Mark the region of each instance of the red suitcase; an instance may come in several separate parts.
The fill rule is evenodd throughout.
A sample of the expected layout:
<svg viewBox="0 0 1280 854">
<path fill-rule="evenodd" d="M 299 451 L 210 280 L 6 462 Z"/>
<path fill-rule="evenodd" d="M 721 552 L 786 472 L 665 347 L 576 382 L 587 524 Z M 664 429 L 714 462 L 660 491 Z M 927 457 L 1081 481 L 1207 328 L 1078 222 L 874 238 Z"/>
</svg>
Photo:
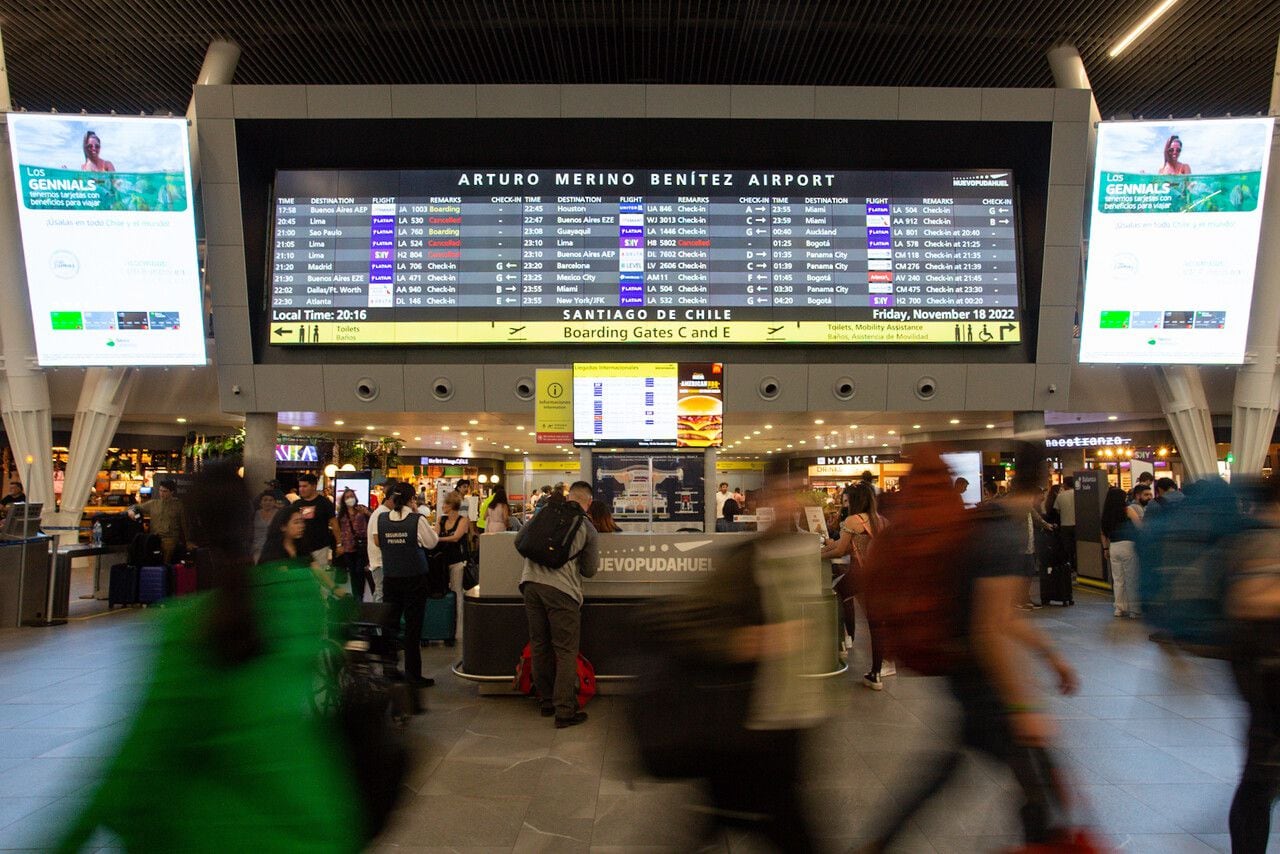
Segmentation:
<svg viewBox="0 0 1280 854">
<path fill-rule="evenodd" d="M 173 596 L 182 596 L 197 592 L 197 572 L 194 565 L 185 561 L 172 565 L 172 578 L 170 587 Z"/>
</svg>

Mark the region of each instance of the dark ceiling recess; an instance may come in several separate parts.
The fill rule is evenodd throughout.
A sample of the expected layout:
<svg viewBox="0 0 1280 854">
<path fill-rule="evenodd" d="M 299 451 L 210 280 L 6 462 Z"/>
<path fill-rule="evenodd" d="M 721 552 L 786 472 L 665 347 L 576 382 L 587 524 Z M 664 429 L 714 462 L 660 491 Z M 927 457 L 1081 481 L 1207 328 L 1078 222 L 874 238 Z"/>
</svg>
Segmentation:
<svg viewBox="0 0 1280 854">
<path fill-rule="evenodd" d="M 0 0 L 0 19 L 14 104 L 26 109 L 125 113 L 183 111 L 209 40 L 230 37 L 243 47 L 236 84 L 497 83 L 621 83 L 1033 87 L 1053 85 L 1044 52 L 1055 43 L 1071 42 L 1081 50 L 1104 116 L 1222 115 L 1266 112 L 1280 25 L 1280 4 L 1274 0 L 1181 0 L 1134 46 L 1115 61 L 1107 57 L 1108 48 L 1151 8 L 1155 0 L 851 0 L 823 2 L 780 0 L 370 0 L 142 0 L 106 3 L 96 0 Z"/>
</svg>

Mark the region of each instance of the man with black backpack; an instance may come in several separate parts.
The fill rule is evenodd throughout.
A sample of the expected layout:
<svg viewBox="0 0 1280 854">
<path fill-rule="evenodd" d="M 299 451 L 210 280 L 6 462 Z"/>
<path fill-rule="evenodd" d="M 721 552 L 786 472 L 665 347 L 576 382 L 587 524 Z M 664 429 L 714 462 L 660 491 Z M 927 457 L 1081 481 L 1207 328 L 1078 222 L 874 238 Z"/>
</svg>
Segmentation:
<svg viewBox="0 0 1280 854">
<path fill-rule="evenodd" d="M 582 578 L 595 576 L 599 560 L 596 530 L 585 513 L 594 497 L 590 483 L 579 481 L 571 485 L 567 500 L 558 491 L 519 533 L 516 540 L 517 551 L 525 558 L 520 584 L 529 624 L 533 682 L 540 699 L 542 716 L 554 716 L 557 729 L 584 723 L 588 715 L 577 708 L 576 695 L 577 662 L 580 638 L 580 610 L 583 599 Z"/>
</svg>

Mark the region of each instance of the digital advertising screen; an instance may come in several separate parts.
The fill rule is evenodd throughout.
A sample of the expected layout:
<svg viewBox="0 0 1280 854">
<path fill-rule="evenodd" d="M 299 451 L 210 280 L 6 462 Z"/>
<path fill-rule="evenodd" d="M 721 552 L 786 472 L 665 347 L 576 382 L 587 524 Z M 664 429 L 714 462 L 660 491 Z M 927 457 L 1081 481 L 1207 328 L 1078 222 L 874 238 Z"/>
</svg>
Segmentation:
<svg viewBox="0 0 1280 854">
<path fill-rule="evenodd" d="M 977 346 L 1016 344 L 1022 340 L 1015 180 L 1011 170 L 915 171 L 741 171 L 626 169 L 599 170 L 277 171 L 271 225 L 268 343 L 279 346 L 398 344 L 815 344 L 884 343 Z"/>
<path fill-rule="evenodd" d="M 573 366 L 573 443 L 580 446 L 696 448 L 717 447 L 723 443 L 723 365 L 719 363 L 578 363 Z"/>
<path fill-rule="evenodd" d="M 195 228 L 186 119 L 9 113 L 7 121 L 19 206 L 19 217 L 39 364 L 46 366 L 123 365 L 202 365 L 206 363 L 202 294 Z"/>
<path fill-rule="evenodd" d="M 1243 363 L 1252 299 L 1261 220 L 1273 130 L 1273 118 L 1103 122 L 1099 127 L 1081 334 L 1081 363 L 1167 364 L 1238 364 Z"/>
</svg>

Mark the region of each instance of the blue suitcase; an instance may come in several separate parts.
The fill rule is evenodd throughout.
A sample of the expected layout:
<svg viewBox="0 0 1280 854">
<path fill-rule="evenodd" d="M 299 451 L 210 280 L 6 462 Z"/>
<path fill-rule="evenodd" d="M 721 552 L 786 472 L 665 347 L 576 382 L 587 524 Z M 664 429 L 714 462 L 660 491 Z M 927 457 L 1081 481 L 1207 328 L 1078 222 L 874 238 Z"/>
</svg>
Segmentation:
<svg viewBox="0 0 1280 854">
<path fill-rule="evenodd" d="M 425 642 L 434 641 L 441 641 L 450 646 L 455 645 L 456 635 L 456 622 L 457 594 L 450 589 L 442 598 L 428 598 L 423 623 L 421 640 Z"/>
<path fill-rule="evenodd" d="M 137 601 L 141 604 L 153 604 L 167 597 L 169 592 L 169 568 L 165 566 L 144 566 L 137 569 Z"/>
<path fill-rule="evenodd" d="M 108 599 L 109 608 L 119 605 L 124 606 L 136 604 L 138 600 L 139 571 L 137 567 L 123 563 L 111 566 L 109 576 Z"/>
</svg>

